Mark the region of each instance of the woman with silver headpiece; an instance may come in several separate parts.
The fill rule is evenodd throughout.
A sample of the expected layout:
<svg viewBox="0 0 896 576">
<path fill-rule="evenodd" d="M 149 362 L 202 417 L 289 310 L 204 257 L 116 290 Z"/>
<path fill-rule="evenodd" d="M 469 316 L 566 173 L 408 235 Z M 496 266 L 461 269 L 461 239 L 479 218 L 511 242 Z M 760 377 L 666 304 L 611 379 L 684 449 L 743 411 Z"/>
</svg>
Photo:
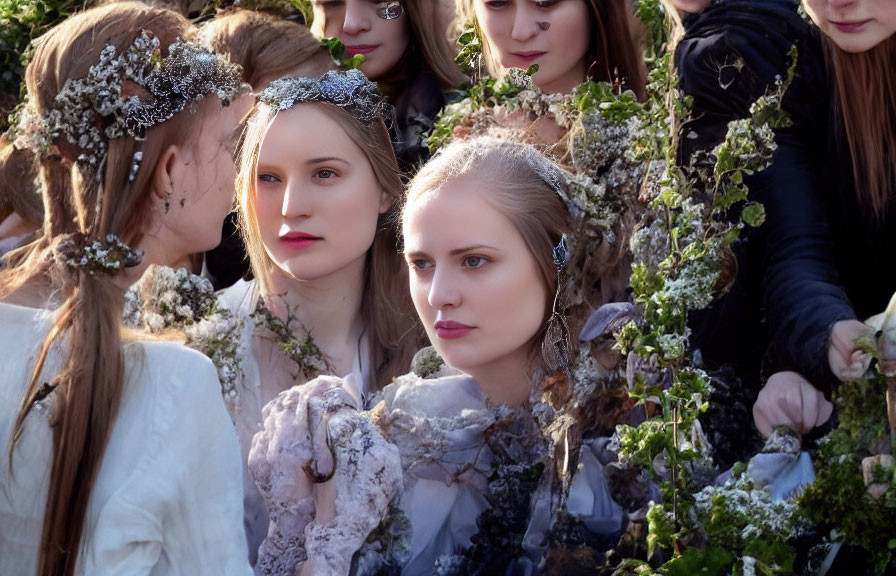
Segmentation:
<svg viewBox="0 0 896 576">
<path fill-rule="evenodd" d="M 0 466 L 0 574 L 250 574 L 241 522 L 239 445 L 221 399 L 215 369 L 207 359 L 174 343 L 142 340 L 138 334 L 121 330 L 123 293 L 148 264 L 210 248 L 220 240 L 220 225 L 230 208 L 235 171 L 231 156 L 241 114 L 249 107 L 236 68 L 188 39 L 194 32 L 188 21 L 174 12 L 125 1 L 74 15 L 41 38 L 26 72 L 27 104 L 19 119 L 17 144 L 31 148 L 36 156 L 46 214 L 39 238 L 10 255 L 9 266 L 0 276 L 0 346 L 4 351 L 4 372 L 0 380 L 0 441 L 6 450 Z"/>
<path fill-rule="evenodd" d="M 595 567 L 603 548 L 621 531 L 622 509 L 612 498 L 602 468 L 606 451 L 597 436 L 610 431 L 615 423 L 596 419 L 603 394 L 597 381 L 615 377 L 594 360 L 591 343 L 574 343 L 584 318 L 567 317 L 567 296 L 581 280 L 582 270 L 574 267 L 577 240 L 590 221 L 570 216 L 567 175 L 531 147 L 499 140 L 479 139 L 456 143 L 438 153 L 411 182 L 402 217 L 405 260 L 409 268 L 411 297 L 434 348 L 423 351 L 415 358 L 415 373 L 401 376 L 383 390 L 382 399 L 367 416 L 400 455 L 403 488 L 379 529 L 366 542 L 330 532 L 324 544 L 314 523 L 289 525 L 311 559 L 354 552 L 353 573 L 376 573 L 387 565 L 393 574 L 476 574 L 535 573 L 549 565 L 555 569 Z M 306 434 L 300 413 L 276 402 L 266 409 L 264 431 L 256 436 L 249 462 L 257 477 L 287 477 L 292 468 L 316 470 L 315 429 Z M 309 518 L 341 516 L 343 525 L 357 512 L 351 505 L 360 463 L 339 459 L 339 444 L 331 438 L 336 470 L 333 480 L 317 485 L 309 509 Z M 293 506 L 288 491 L 271 492 L 267 506 L 278 510 Z M 393 494 L 383 475 L 371 474 L 377 493 Z M 565 546 L 580 548 L 575 557 L 563 558 Z"/>
<path fill-rule="evenodd" d="M 274 81 L 262 93 L 249 121 L 242 147 L 237 185 L 241 225 L 255 280 L 240 281 L 220 294 L 219 304 L 243 322 L 236 353 L 241 371 L 235 385 L 234 417 L 246 462 L 253 437 L 262 427 L 262 408 L 287 389 L 293 395 L 276 399 L 280 405 L 315 399 L 332 387 L 326 379 L 305 384 L 320 375 L 344 376 L 351 404 L 360 409 L 365 398 L 405 370 L 424 337 L 417 327 L 407 290 L 406 273 L 396 249 L 398 241 L 394 222 L 403 183 L 384 122 L 388 110 L 377 88 L 358 71 L 328 73 L 317 79 L 288 77 Z M 261 495 L 246 472 L 246 528 L 253 560 L 264 537 L 269 536 L 257 559 L 262 573 L 287 561 L 294 548 L 276 540 L 276 529 L 283 521 L 278 513 L 269 523 Z"/>
</svg>

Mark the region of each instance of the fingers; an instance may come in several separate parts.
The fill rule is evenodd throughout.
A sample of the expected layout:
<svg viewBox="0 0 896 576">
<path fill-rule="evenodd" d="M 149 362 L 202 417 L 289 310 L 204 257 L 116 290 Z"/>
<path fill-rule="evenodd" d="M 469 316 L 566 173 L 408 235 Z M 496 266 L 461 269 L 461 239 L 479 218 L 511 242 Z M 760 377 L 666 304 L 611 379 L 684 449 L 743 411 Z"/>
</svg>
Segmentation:
<svg viewBox="0 0 896 576">
<path fill-rule="evenodd" d="M 780 372 L 771 376 L 765 386 L 761 391 L 753 408 L 754 424 L 763 437 L 768 437 L 776 426 L 787 426 L 802 434 L 827 421 L 832 414 L 833 406 L 812 384 L 796 372 Z"/>
<path fill-rule="evenodd" d="M 335 460 L 329 444 L 328 424 L 331 416 L 344 408 L 357 409 L 354 398 L 351 393 L 342 388 L 338 379 L 332 379 L 324 383 L 316 382 L 316 387 L 308 401 L 308 418 L 312 449 L 312 458 L 303 467 L 306 474 L 315 483 L 325 482 L 331 478 L 335 470 Z"/>
<path fill-rule="evenodd" d="M 862 351 L 857 342 L 860 337 L 873 332 L 872 328 L 863 323 L 856 320 L 843 320 L 834 324 L 831 331 L 828 353 L 829 365 L 834 375 L 841 381 L 846 381 L 858 379 L 867 371 L 871 360 L 870 356 Z"/>
</svg>

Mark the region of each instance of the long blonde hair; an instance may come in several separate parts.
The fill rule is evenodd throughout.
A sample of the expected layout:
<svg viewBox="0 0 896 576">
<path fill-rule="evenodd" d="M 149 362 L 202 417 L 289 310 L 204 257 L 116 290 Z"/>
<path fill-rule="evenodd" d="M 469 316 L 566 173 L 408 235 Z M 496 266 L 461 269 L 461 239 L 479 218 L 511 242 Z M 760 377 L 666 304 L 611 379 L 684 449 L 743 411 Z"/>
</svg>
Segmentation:
<svg viewBox="0 0 896 576">
<path fill-rule="evenodd" d="M 850 152 L 856 193 L 860 206 L 867 217 L 880 220 L 885 216 L 896 194 L 896 33 L 868 51 L 854 54 L 843 51 L 826 36 L 823 40 L 827 61 L 833 77 L 833 98 L 837 129 L 844 135 Z"/>
<path fill-rule="evenodd" d="M 22 435 L 26 420 L 40 396 L 39 377 L 51 347 L 57 343 L 68 346 L 63 366 L 52 382 L 55 386 L 52 421 L 54 447 L 44 522 L 39 547 L 38 574 L 71 576 L 76 567 L 88 503 L 119 408 L 123 390 L 124 368 L 120 322 L 124 296 L 110 275 L 69 268 L 52 255 L 66 234 L 77 233 L 94 240 L 113 233 L 129 246 L 139 245 L 151 222 L 153 206 L 151 183 L 156 164 L 167 146 L 191 141 L 196 117 L 185 111 L 148 130 L 143 143 L 127 136 L 109 141 L 104 168 L 97 173 L 75 161 L 81 149 L 57 139 L 53 152 L 40 156 L 38 169 L 45 214 L 42 233 L 0 277 L 0 299 L 48 278 L 59 305 L 54 323 L 44 341 L 16 418 L 7 457 L 12 468 L 14 447 Z M 68 81 L 84 78 L 107 44 L 115 45 L 118 53 L 127 48 L 142 29 L 152 32 L 160 41 L 164 55 L 171 43 L 192 33 L 192 25 L 177 13 L 136 2 L 122 2 L 94 8 L 69 18 L 40 39 L 25 74 L 29 104 L 41 116 L 54 105 L 54 99 Z M 143 154 L 142 167 L 132 182 L 129 178 L 132 160 L 138 150 Z M 209 109 L 210 97 L 199 104 L 200 115 Z"/>
<path fill-rule="evenodd" d="M 587 79 L 599 82 L 614 82 L 619 80 L 623 87 L 630 89 L 642 100 L 646 97 L 646 69 L 637 40 L 633 37 L 630 21 L 631 17 L 627 0 L 577 0 L 585 3 L 588 9 L 591 36 L 591 41 L 585 56 Z M 472 22 L 475 30 L 482 42 L 482 52 L 489 73 L 494 76 L 502 74 L 502 70 L 475 15 L 474 0 L 455 0 L 457 17 L 454 26 L 454 35 L 458 37 L 464 26 Z"/>
<path fill-rule="evenodd" d="M 340 125 L 353 142 L 364 152 L 380 187 L 393 201 L 390 210 L 379 216 L 375 238 L 368 254 L 361 312 L 370 344 L 371 365 L 375 368 L 377 385 L 389 384 L 392 378 L 405 372 L 414 353 L 422 338 L 411 304 L 407 284 L 407 270 L 399 254 L 396 224 L 398 206 L 403 187 L 399 169 L 385 125 L 381 120 L 369 123 L 362 122 L 343 109 L 327 102 L 308 102 L 297 105 L 317 107 Z M 260 101 L 249 119 L 239 161 L 239 172 L 237 178 L 237 199 L 239 206 L 240 226 L 253 272 L 262 294 L 270 294 L 271 273 L 275 266 L 264 248 L 256 215 L 257 171 L 260 151 L 266 135 L 278 115 L 278 110 Z"/>
</svg>

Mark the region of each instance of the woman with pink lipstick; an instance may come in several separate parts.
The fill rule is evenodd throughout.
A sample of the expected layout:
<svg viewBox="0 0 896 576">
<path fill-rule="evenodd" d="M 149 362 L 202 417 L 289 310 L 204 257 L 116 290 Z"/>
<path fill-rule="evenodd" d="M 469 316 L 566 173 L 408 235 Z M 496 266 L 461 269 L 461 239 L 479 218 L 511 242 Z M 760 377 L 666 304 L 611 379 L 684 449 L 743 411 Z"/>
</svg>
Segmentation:
<svg viewBox="0 0 896 576">
<path fill-rule="evenodd" d="M 575 224 L 564 200 L 566 175 L 533 148 L 505 141 L 482 138 L 453 144 L 439 151 L 411 182 L 402 216 L 404 247 L 414 304 L 436 351 L 423 350 L 414 361 L 414 372 L 400 377 L 383 390 L 382 400 L 368 416 L 400 454 L 404 490 L 386 522 L 392 527 L 357 554 L 367 562 L 378 559 L 406 576 L 433 574 L 438 566 L 450 574 L 533 574 L 547 569 L 580 568 L 598 560 L 600 551 L 583 542 L 572 565 L 550 555 L 554 537 L 564 531 L 553 524 L 561 515 L 590 534 L 591 541 L 618 538 L 623 510 L 611 498 L 599 458 L 603 445 L 593 437 L 602 427 L 589 419 L 589 436 L 582 442 L 582 413 L 600 413 L 598 393 L 572 407 L 571 398 L 574 344 L 555 333 L 577 334 L 577 318 L 564 318 L 563 291 L 577 281 L 576 272 L 565 267 L 575 249 L 570 240 L 591 224 Z M 310 450 L 277 452 L 275 446 L 297 446 L 310 441 L 289 431 L 289 425 L 303 414 L 274 405 L 266 414 L 263 442 L 256 441 L 249 461 L 268 477 L 284 476 L 299 464 L 314 470 Z M 496 536 L 486 527 L 508 515 L 516 519 Z M 332 511 L 332 496 L 315 499 L 315 506 Z M 294 507 L 288 498 L 269 502 L 279 510 Z M 397 559 L 375 550 L 408 549 Z M 329 542 L 334 549 L 342 549 L 344 538 Z M 289 530 L 314 534 L 302 525 Z M 337 460 L 336 468 L 354 466 Z"/>
<path fill-rule="evenodd" d="M 426 159 L 427 152 L 422 137 L 431 127 L 434 118 L 445 103 L 443 90 L 458 88 L 466 79 L 454 63 L 454 51 L 448 42 L 442 0 L 312 0 L 314 15 L 312 30 L 317 36 L 336 37 L 345 45 L 347 53 L 364 55 L 361 71 L 371 80 L 377 83 L 395 109 L 396 117 L 392 130 L 396 153 L 403 171 L 410 173 Z"/>
<path fill-rule="evenodd" d="M 613 83 L 632 90 L 640 97 L 645 97 L 646 70 L 638 47 L 632 35 L 629 3 L 625 0 L 457 0 L 459 22 L 472 21 L 480 34 L 483 53 L 490 75 L 500 76 L 509 68 L 527 69 L 535 63 L 540 67 L 532 79 L 544 93 L 568 93 L 587 79 Z"/>
<path fill-rule="evenodd" d="M 406 273 L 396 249 L 398 239 L 393 223 L 403 185 L 384 122 L 388 110 L 376 87 L 355 69 L 346 73 L 330 72 L 317 79 L 287 77 L 274 81 L 262 93 L 246 129 L 237 181 L 240 222 L 255 280 L 238 282 L 221 294 L 220 304 L 245 321 L 240 349 L 242 375 L 237 384 L 240 401 L 235 420 L 246 462 L 253 436 L 261 428 L 263 407 L 281 392 L 326 373 L 346 378 L 355 397 L 364 398 L 405 370 L 420 341 L 406 287 Z M 246 527 L 253 559 L 268 530 L 268 520 L 260 494 L 246 473 Z"/>
</svg>

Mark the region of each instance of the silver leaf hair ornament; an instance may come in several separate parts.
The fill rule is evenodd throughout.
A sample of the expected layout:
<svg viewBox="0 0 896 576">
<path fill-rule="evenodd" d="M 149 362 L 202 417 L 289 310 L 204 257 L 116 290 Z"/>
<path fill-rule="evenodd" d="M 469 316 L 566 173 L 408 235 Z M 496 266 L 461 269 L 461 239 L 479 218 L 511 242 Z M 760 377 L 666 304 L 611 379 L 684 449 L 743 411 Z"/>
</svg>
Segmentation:
<svg viewBox="0 0 896 576">
<path fill-rule="evenodd" d="M 16 130 L 16 145 L 45 153 L 49 151 L 55 140 L 62 137 L 80 149 L 77 163 L 99 170 L 105 160 L 109 141 L 129 135 L 139 140 L 145 138 L 147 128 L 163 123 L 191 104 L 209 94 L 215 94 L 225 106 L 241 91 L 240 68 L 198 44 L 179 41 L 168 46 L 168 56 L 162 57 L 160 40 L 149 31 L 142 30 L 129 47 L 116 55 L 116 46 L 107 45 L 102 51 L 98 62 L 91 67 L 86 77 L 76 80 L 68 80 L 55 99 L 52 107 L 42 117 L 29 105 L 21 112 Z M 135 155 L 129 180 L 134 180 L 141 159 Z M 136 90 L 127 85 L 136 85 Z"/>
<path fill-rule="evenodd" d="M 379 120 L 384 120 L 389 110 L 389 106 L 375 84 L 367 79 L 360 70 L 352 69 L 346 71 L 329 71 L 318 79 L 299 77 L 286 77 L 273 81 L 259 96 L 259 100 L 279 111 L 287 110 L 302 102 L 326 102 L 344 109 L 353 116 L 366 124 Z"/>
</svg>

